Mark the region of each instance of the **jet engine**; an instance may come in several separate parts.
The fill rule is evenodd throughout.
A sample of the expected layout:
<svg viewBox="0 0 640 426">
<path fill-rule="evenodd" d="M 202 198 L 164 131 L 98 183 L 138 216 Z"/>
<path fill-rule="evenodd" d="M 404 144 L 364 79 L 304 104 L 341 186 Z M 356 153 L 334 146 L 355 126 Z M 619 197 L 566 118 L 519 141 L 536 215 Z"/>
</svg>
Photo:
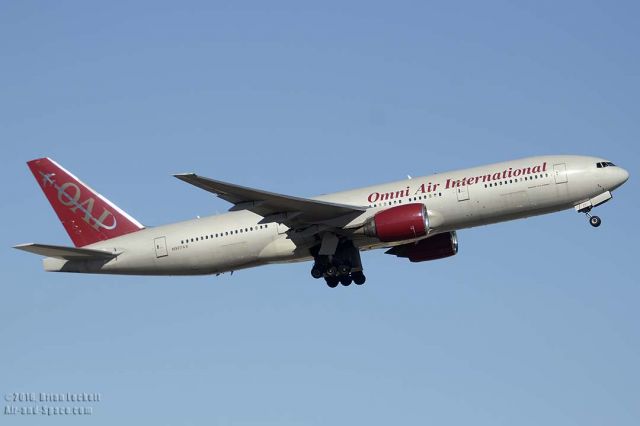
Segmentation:
<svg viewBox="0 0 640 426">
<path fill-rule="evenodd" d="M 393 207 L 380 212 L 366 222 L 363 229 L 364 234 L 368 236 L 377 238 L 383 242 L 395 242 L 417 238 L 426 236 L 429 230 L 429 220 L 426 208 L 423 204 L 417 203 Z"/>
<path fill-rule="evenodd" d="M 411 243 L 393 247 L 385 252 L 400 257 L 408 258 L 411 262 L 420 262 L 441 259 L 455 255 L 458 251 L 458 244 L 456 232 L 454 231 L 435 235 L 419 241 L 415 243 Z"/>
</svg>

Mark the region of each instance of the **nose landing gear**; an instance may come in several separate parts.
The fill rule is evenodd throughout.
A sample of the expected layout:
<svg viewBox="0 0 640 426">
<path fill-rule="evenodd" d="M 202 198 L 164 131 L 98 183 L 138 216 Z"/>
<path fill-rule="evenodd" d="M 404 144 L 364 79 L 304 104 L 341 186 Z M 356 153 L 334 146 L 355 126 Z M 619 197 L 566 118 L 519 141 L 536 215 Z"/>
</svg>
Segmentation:
<svg viewBox="0 0 640 426">
<path fill-rule="evenodd" d="M 580 210 L 578 211 L 584 213 L 588 218 L 589 222 L 592 227 L 598 227 L 601 225 L 602 221 L 599 217 L 594 215 L 594 216 L 590 215 L 591 207 Z"/>
</svg>

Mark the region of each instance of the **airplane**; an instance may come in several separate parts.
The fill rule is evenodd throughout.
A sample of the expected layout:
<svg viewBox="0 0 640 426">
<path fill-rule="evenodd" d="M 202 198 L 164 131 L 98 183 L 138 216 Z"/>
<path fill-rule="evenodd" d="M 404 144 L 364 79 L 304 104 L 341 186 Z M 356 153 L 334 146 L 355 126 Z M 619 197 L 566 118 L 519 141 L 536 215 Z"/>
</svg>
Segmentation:
<svg viewBox="0 0 640 426">
<path fill-rule="evenodd" d="M 384 248 L 388 254 L 414 262 L 437 260 L 455 255 L 458 251 L 457 230 L 571 209 L 585 214 L 593 228 L 601 225 L 601 218 L 589 214 L 593 208 L 610 200 L 614 191 L 628 180 L 629 172 L 605 159 L 587 156 L 557 155 L 531 157 L 420 177 L 308 198 L 280 194 L 211 179 L 194 173 L 176 174 L 176 178 L 216 195 L 233 205 L 226 213 L 160 226 L 146 227 L 49 158 L 34 159 L 27 164 L 76 247 L 33 243 L 17 245 L 18 249 L 44 256 L 43 264 L 45 271 L 108 274 L 155 275 L 189 275 L 220 274 L 268 264 L 313 261 L 312 278 L 323 278 L 330 288 L 366 282 L 360 251 Z"/>
</svg>

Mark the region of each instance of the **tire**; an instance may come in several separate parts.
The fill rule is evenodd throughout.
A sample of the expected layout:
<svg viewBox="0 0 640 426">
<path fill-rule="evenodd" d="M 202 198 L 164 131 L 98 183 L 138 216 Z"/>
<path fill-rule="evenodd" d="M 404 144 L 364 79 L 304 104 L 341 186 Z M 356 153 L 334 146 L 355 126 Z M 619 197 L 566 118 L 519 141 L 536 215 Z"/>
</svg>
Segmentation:
<svg viewBox="0 0 640 426">
<path fill-rule="evenodd" d="M 331 288 L 336 288 L 339 283 L 339 279 L 336 277 L 327 277 L 325 278 L 327 285 Z"/>
<path fill-rule="evenodd" d="M 311 270 L 311 274 L 314 279 L 317 279 L 322 278 L 323 274 L 323 272 L 321 268 L 320 268 L 316 265 L 315 264 Z"/>
<path fill-rule="evenodd" d="M 344 286 L 349 286 L 352 282 L 352 277 L 348 275 L 344 275 L 340 277 L 340 283 Z"/>
<path fill-rule="evenodd" d="M 364 274 L 361 272 L 355 272 L 357 273 L 353 273 L 352 276 L 353 282 L 357 285 L 362 285 L 366 282 L 366 278 Z"/>
<path fill-rule="evenodd" d="M 351 271 L 351 267 L 349 265 L 343 264 L 341 265 L 339 265 L 337 269 L 338 269 L 338 274 L 342 276 L 348 275 Z"/>
<path fill-rule="evenodd" d="M 600 218 L 597 216 L 593 216 L 591 217 L 590 217 L 589 221 L 592 227 L 598 227 L 600 226 L 602 222 Z"/>
<path fill-rule="evenodd" d="M 327 268 L 326 272 L 325 272 L 328 277 L 335 277 L 338 275 L 338 271 L 336 267 L 334 266 L 329 266 L 331 267 Z"/>
</svg>

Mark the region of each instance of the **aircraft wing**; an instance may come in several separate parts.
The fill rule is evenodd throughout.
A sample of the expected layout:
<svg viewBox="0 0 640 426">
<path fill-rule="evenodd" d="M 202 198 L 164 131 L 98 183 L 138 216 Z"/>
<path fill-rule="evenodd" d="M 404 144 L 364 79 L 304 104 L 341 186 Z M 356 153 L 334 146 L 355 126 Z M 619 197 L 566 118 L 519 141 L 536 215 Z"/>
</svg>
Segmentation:
<svg viewBox="0 0 640 426">
<path fill-rule="evenodd" d="M 200 176 L 193 173 L 179 174 L 173 175 L 177 178 L 207 191 L 215 194 L 221 198 L 234 204 L 230 210 L 249 210 L 264 217 L 272 215 L 283 214 L 285 218 L 282 222 L 296 224 L 319 224 L 331 222 L 343 218 L 355 218 L 365 211 L 364 207 L 340 204 L 279 194 L 220 181 Z"/>
<path fill-rule="evenodd" d="M 50 257 L 67 260 L 106 260 L 116 257 L 119 253 L 109 252 L 101 250 L 61 246 L 31 243 L 16 245 L 14 248 L 48 257 Z"/>
</svg>

